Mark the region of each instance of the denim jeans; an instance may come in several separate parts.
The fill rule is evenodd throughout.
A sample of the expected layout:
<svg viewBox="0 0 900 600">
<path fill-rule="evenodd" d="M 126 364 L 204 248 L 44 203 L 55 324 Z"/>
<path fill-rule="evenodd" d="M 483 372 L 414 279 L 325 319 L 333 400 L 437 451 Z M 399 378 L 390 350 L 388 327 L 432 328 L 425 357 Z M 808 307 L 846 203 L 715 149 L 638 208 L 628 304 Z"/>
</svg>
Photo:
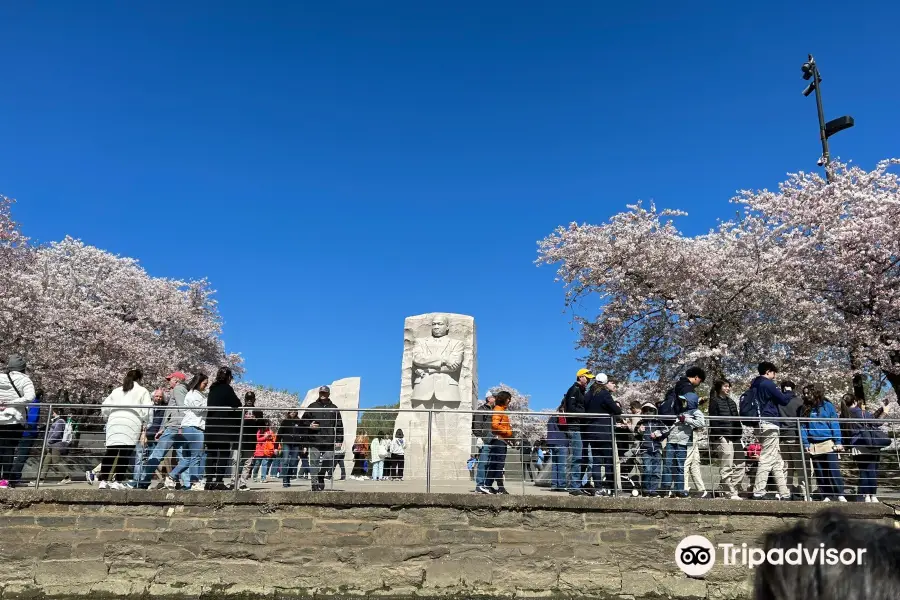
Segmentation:
<svg viewBox="0 0 900 600">
<path fill-rule="evenodd" d="M 292 477 L 296 474 L 295 467 L 297 458 L 300 450 L 298 445 L 294 444 L 283 444 L 282 468 L 282 472 L 281 472 L 283 483 L 289 484 Z"/>
<path fill-rule="evenodd" d="M 858 468 L 859 476 L 858 495 L 863 496 L 869 496 L 876 495 L 877 489 L 877 483 L 878 465 L 880 457 L 878 454 L 870 453 L 865 453 L 854 456 Z"/>
<path fill-rule="evenodd" d="M 825 454 L 814 456 L 812 458 L 816 479 L 820 492 L 823 496 L 833 498 L 844 494 L 844 484 L 843 479 L 840 473 L 837 454 L 833 451 Z"/>
<path fill-rule="evenodd" d="M 204 445 L 204 431 L 195 427 L 185 427 L 182 431 L 182 436 L 185 442 L 185 448 L 183 454 L 183 459 L 173 471 L 171 475 L 173 479 L 182 473 L 183 485 L 186 478 L 187 482 L 186 488 L 202 478 L 201 473 L 201 461 Z"/>
<path fill-rule="evenodd" d="M 384 461 L 380 460 L 381 461 L 374 462 L 372 468 L 372 480 L 379 480 L 383 479 Z"/>
<path fill-rule="evenodd" d="M 486 487 L 491 487 L 496 483 L 500 489 L 504 486 L 503 471 L 505 466 L 508 446 L 504 440 L 494 438 L 490 443 L 490 448 L 489 459 L 485 484 Z"/>
<path fill-rule="evenodd" d="M 552 456 L 552 488 L 557 489 L 566 489 L 566 473 L 568 449 L 566 446 L 554 446 Z"/>
<path fill-rule="evenodd" d="M 490 453 L 490 446 L 489 441 L 483 443 L 482 447 L 480 449 L 476 464 L 476 486 L 483 486 L 486 480 L 488 464 Z"/>
<path fill-rule="evenodd" d="M 643 468 L 642 475 L 642 481 L 645 493 L 657 493 L 659 488 L 661 479 L 661 473 L 662 459 L 661 452 L 648 452 L 642 455 L 642 461 Z"/>
<path fill-rule="evenodd" d="M 178 434 L 178 430 L 174 428 L 166 428 L 160 437 L 156 442 L 153 451 L 142 467 L 142 481 L 140 487 L 145 488 L 149 486 L 153 475 L 160 463 L 165 457 L 173 446 L 179 459 L 183 457 L 184 440 Z"/>
<path fill-rule="evenodd" d="M 584 461 L 583 456 L 583 449 L 582 436 L 580 431 L 573 428 L 568 432 L 570 437 L 568 464 L 569 468 L 568 475 L 568 487 L 571 489 L 580 489 L 582 485 L 583 474 L 582 470 Z"/>
<path fill-rule="evenodd" d="M 687 451 L 687 445 L 669 443 L 666 448 L 664 469 L 661 486 L 663 490 L 670 491 L 676 494 L 684 495 L 684 467 Z"/>
<path fill-rule="evenodd" d="M 142 444 L 139 440 L 135 448 L 135 452 L 133 470 L 133 476 L 132 481 L 136 487 L 139 485 L 143 477 L 144 469 L 144 465 L 147 461 L 151 453 L 155 443 L 148 439 L 147 444 Z"/>
<path fill-rule="evenodd" d="M 251 478 L 257 478 L 257 474 L 260 480 L 265 480 L 267 477 L 270 459 L 267 457 L 254 457 L 253 461 L 253 465 L 251 468 Z"/>
<path fill-rule="evenodd" d="M 310 470 L 309 461 L 307 456 L 302 456 L 300 460 L 300 466 L 298 472 L 298 477 L 302 477 L 310 475 Z"/>
<path fill-rule="evenodd" d="M 612 441 L 609 439 L 599 439 L 589 441 L 589 447 L 591 455 L 591 472 L 594 483 L 597 488 L 612 489 L 615 487 L 613 480 Z M 601 466 L 603 470 L 603 474 L 601 476 Z"/>
</svg>

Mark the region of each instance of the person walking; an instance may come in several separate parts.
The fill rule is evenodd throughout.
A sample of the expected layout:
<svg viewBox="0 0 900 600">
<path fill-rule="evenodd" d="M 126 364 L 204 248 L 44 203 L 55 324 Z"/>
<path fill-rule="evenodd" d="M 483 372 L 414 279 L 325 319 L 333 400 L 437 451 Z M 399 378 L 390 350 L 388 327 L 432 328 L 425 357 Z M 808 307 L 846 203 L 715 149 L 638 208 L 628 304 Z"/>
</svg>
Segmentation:
<svg viewBox="0 0 900 600">
<path fill-rule="evenodd" d="M 183 454 L 183 440 L 178 431 L 184 415 L 184 401 L 188 391 L 185 384 L 186 378 L 183 372 L 176 371 L 167 376 L 166 380 L 169 387 L 165 416 L 161 427 L 154 436 L 155 445 L 149 457 L 142 467 L 140 488 L 145 489 L 149 488 L 154 472 L 159 468 L 170 473 L 172 469 L 168 457 L 170 450 L 174 447 L 179 461 Z M 163 479 L 163 483 L 167 480 Z"/>
<path fill-rule="evenodd" d="M 785 395 L 774 382 L 778 369 L 772 362 L 764 361 L 758 365 L 758 376 L 754 379 L 744 397 L 748 399 L 755 399 L 755 409 L 759 414 L 744 415 L 742 409 L 742 416 L 751 416 L 759 419 L 755 435 L 761 445 L 761 451 L 756 472 L 753 491 L 753 499 L 765 499 L 767 490 L 767 483 L 771 473 L 774 477 L 777 490 L 775 499 L 789 499 L 791 495 L 786 483 L 779 441 L 780 433 L 780 416 L 779 405 L 785 406 L 790 403 L 791 397 Z"/>
<path fill-rule="evenodd" d="M 334 452 L 342 447 L 344 442 L 344 432 L 341 414 L 337 411 L 337 407 L 330 399 L 330 388 L 322 385 L 319 389 L 319 397 L 306 410 L 301 419 L 308 443 L 311 474 L 311 491 L 325 491 L 325 471 L 331 469 Z"/>
<path fill-rule="evenodd" d="M 31 380 L 25 373 L 26 361 L 21 355 L 9 355 L 5 371 L 0 377 L 0 489 L 14 487 L 18 478 L 14 472 L 16 450 L 22 438 L 27 420 L 27 407 L 36 397 L 36 390 Z"/>
<path fill-rule="evenodd" d="M 300 446 L 303 441 L 303 427 L 300 420 L 298 410 L 292 409 L 287 412 L 279 425 L 276 436 L 282 445 L 282 457 L 283 463 L 281 476 L 283 487 L 290 487 L 292 476 L 297 475 L 296 467 L 300 453 Z"/>
<path fill-rule="evenodd" d="M 143 376 L 139 368 L 127 371 L 121 386 L 115 389 L 102 403 L 101 414 L 106 421 L 105 452 L 99 477 L 99 489 L 126 489 L 123 483 L 125 466 L 132 457 L 136 446 L 139 441 L 146 443 L 146 428 L 153 403 L 149 392 L 140 384 Z M 113 482 L 109 483 L 111 477 Z"/>
<path fill-rule="evenodd" d="M 478 407 L 476 411 L 472 416 L 472 433 L 474 438 L 477 451 L 475 470 L 475 484 L 476 490 L 484 485 L 486 479 L 487 465 L 489 457 L 491 434 L 490 420 L 495 403 L 495 399 L 492 392 L 488 391 L 485 398 L 485 402 Z"/>
<path fill-rule="evenodd" d="M 509 495 L 504 485 L 503 473 L 506 461 L 507 451 L 513 436 L 513 432 L 509 418 L 506 411 L 512 395 L 503 389 L 495 395 L 495 404 L 491 422 L 491 429 L 492 437 L 490 445 L 489 463 L 485 485 L 478 489 L 481 494 L 494 494 Z"/>
<path fill-rule="evenodd" d="M 62 415 L 59 408 L 52 406 L 50 417 L 51 423 L 47 438 L 46 449 L 40 474 L 40 481 L 45 482 L 50 469 L 53 465 L 58 465 L 62 468 L 62 455 L 69 444 L 65 441 L 66 420 Z M 65 473 L 62 479 L 58 483 L 63 486 L 72 482 L 68 473 Z"/>
<path fill-rule="evenodd" d="M 591 415 L 583 417 L 582 432 L 585 445 L 589 450 L 592 457 L 592 477 L 595 487 L 594 496 L 608 496 L 613 494 L 615 488 L 613 468 L 613 437 L 614 419 L 622 414 L 622 408 L 613 399 L 612 392 L 616 392 L 616 384 L 603 372 L 595 377 L 590 391 L 585 400 L 585 413 Z"/>
<path fill-rule="evenodd" d="M 858 470 L 859 484 L 857 493 L 864 503 L 879 502 L 877 495 L 877 481 L 881 447 L 873 444 L 875 437 L 884 437 L 884 441 L 888 441 L 886 434 L 881 434 L 880 430 L 873 436 L 879 426 L 877 422 L 877 415 L 866 411 L 864 404 L 853 395 L 848 395 L 847 402 L 850 418 L 856 421 L 847 424 L 847 428 L 850 434 L 850 440 L 848 444 L 851 448 L 851 454 Z M 869 419 L 874 423 L 866 423 Z"/>
<path fill-rule="evenodd" d="M 218 370 L 214 381 L 209 389 L 207 400 L 207 414 L 205 436 L 208 457 L 206 490 L 228 490 L 224 482 L 231 464 L 231 446 L 238 440 L 242 413 L 240 400 L 232 387 L 233 373 L 230 367 L 222 366 Z"/>
<path fill-rule="evenodd" d="M 585 395 L 588 383 L 595 377 L 588 369 L 579 369 L 576 374 L 576 381 L 568 390 L 564 398 L 564 409 L 566 421 L 566 429 L 569 439 L 568 488 L 571 495 L 593 495 L 583 488 L 584 447 L 582 433 L 583 421 L 585 410 Z"/>
<path fill-rule="evenodd" d="M 708 434 L 706 426 L 693 429 L 693 435 L 687 451 L 684 470 L 684 492 L 689 494 L 692 483 L 700 498 L 707 498 L 708 494 L 702 477 L 701 462 L 700 458 L 701 450 L 708 449 Z M 705 406 L 705 399 L 700 399 L 699 410 L 702 416 Z"/>
<path fill-rule="evenodd" d="M 564 408 L 564 402 L 556 410 L 557 414 L 550 417 L 547 426 L 547 444 L 551 449 L 551 492 L 562 492 L 567 490 L 567 484 L 566 471 L 569 440 L 565 430 L 565 425 L 560 423 L 561 414 Z"/>
<path fill-rule="evenodd" d="M 738 404 L 730 397 L 731 383 L 725 379 L 714 381 L 712 394 L 709 401 L 709 438 L 720 464 L 720 485 L 724 487 L 730 498 L 734 500 L 741 500 L 737 487 L 743 479 L 743 470 L 735 467 L 735 448 L 740 446 L 740 442 L 743 430 L 739 418 Z"/>
<path fill-rule="evenodd" d="M 39 429 L 41 421 L 41 405 L 43 401 L 44 391 L 36 388 L 34 398 L 27 406 L 23 432 L 15 453 L 15 457 L 9 480 L 12 486 L 17 487 L 23 484 L 22 475 L 25 466 L 31 455 L 33 449 L 42 433 Z"/>
<path fill-rule="evenodd" d="M 184 442 L 183 455 L 181 461 L 171 473 L 167 481 L 171 481 L 172 487 L 183 473 L 183 488 L 198 491 L 205 489 L 201 481 L 204 477 L 201 467 L 201 458 L 204 451 L 204 442 L 207 411 L 207 399 L 205 393 L 209 384 L 208 376 L 202 373 L 196 373 L 187 387 L 188 391 L 184 401 L 184 413 L 179 431 L 180 435 Z"/>
<path fill-rule="evenodd" d="M 402 481 L 404 476 L 405 464 L 405 454 L 407 447 L 407 443 L 402 429 L 397 429 L 391 442 L 390 451 L 393 463 L 390 476 L 395 480 Z"/>
<path fill-rule="evenodd" d="M 841 429 L 838 420 L 838 414 L 833 404 L 826 400 L 824 386 L 816 384 L 813 389 L 811 404 L 804 407 L 802 417 L 814 420 L 803 422 L 801 428 L 801 442 L 812 461 L 819 490 L 823 501 L 836 500 L 842 502 L 847 501 L 844 495 L 844 482 L 839 470 L 837 452 L 843 451 Z"/>
</svg>

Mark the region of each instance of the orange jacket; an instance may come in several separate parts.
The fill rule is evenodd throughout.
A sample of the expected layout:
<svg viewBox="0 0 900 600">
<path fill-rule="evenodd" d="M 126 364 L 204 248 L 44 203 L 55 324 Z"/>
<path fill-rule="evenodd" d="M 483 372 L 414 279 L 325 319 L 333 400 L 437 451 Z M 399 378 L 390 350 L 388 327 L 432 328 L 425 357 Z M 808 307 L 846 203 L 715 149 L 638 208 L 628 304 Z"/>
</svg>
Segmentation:
<svg viewBox="0 0 900 600">
<path fill-rule="evenodd" d="M 276 436 L 274 432 L 270 429 L 259 429 L 256 434 L 257 442 L 254 457 L 269 458 L 274 457 L 276 452 L 275 444 Z"/>
<path fill-rule="evenodd" d="M 508 415 L 504 414 L 507 407 L 495 406 L 493 410 L 491 425 L 491 429 L 494 436 L 501 439 L 508 439 L 514 436 Z"/>
</svg>

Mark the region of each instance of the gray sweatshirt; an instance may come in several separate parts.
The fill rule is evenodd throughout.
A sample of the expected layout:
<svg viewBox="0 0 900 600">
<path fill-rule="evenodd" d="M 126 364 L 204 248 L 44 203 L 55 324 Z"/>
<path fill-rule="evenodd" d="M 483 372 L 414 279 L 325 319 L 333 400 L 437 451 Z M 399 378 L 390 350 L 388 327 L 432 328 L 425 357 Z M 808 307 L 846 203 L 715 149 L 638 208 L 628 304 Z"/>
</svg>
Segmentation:
<svg viewBox="0 0 900 600">
<path fill-rule="evenodd" d="M 668 438 L 668 443 L 672 444 L 689 445 L 693 438 L 693 431 L 706 426 L 704 414 L 697 408 L 682 413 L 686 420 L 682 423 L 677 423 L 672 430 Z"/>
<path fill-rule="evenodd" d="M 176 429 L 180 428 L 185 412 L 185 398 L 188 391 L 185 383 L 178 383 L 168 396 L 167 406 L 176 408 L 170 408 L 166 410 L 166 415 L 162 429 L 172 428 Z"/>
</svg>

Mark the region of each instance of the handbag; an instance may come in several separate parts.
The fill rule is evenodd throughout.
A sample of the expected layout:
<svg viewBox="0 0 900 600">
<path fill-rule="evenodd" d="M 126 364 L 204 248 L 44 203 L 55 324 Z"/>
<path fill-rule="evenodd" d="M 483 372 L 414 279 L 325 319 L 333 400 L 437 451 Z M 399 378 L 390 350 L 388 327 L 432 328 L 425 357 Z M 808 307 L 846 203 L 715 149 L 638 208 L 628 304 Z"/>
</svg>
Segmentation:
<svg viewBox="0 0 900 600">
<path fill-rule="evenodd" d="M 810 444 L 808 454 L 811 456 L 817 456 L 827 454 L 833 452 L 835 444 L 834 444 L 833 440 L 825 440 L 827 441 L 816 443 Z"/>
</svg>

